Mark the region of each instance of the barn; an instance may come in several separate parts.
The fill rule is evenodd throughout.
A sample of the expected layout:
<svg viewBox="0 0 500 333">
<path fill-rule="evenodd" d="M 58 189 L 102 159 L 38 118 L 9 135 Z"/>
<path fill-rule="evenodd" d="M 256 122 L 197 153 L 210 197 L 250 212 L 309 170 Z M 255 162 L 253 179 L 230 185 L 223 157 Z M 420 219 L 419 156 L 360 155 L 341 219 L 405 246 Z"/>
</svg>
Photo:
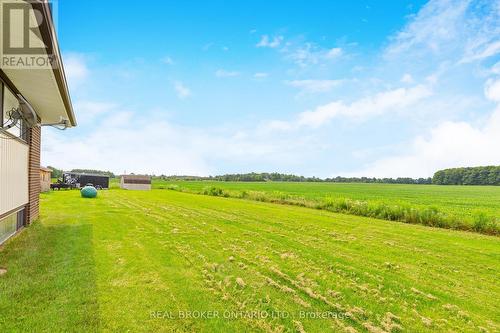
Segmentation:
<svg viewBox="0 0 500 333">
<path fill-rule="evenodd" d="M 0 245 L 25 226 L 37 220 L 39 213 L 41 132 L 41 126 L 51 126 L 62 128 L 75 126 L 76 122 L 67 86 L 65 73 L 52 18 L 51 8 L 47 1 L 14 1 L 0 0 L 0 32 L 0 54 L 2 58 L 0 65 Z M 33 26 L 29 22 L 39 23 Z M 5 27 L 11 33 L 5 33 Z"/>
<path fill-rule="evenodd" d="M 135 190 L 151 190 L 151 177 L 146 175 L 122 175 L 121 177 L 120 186 L 122 189 Z"/>
</svg>

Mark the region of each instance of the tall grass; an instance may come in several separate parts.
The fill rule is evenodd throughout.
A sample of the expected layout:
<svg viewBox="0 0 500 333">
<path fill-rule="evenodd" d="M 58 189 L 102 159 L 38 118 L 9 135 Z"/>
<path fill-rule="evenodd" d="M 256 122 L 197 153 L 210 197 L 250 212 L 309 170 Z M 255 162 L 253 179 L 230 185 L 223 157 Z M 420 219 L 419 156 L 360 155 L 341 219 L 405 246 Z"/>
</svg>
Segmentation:
<svg viewBox="0 0 500 333">
<path fill-rule="evenodd" d="M 460 218 L 452 216 L 440 211 L 437 207 L 418 207 L 407 204 L 389 204 L 385 202 L 375 202 L 358 200 L 354 200 L 347 198 L 336 198 L 308 199 L 277 191 L 270 192 L 256 191 L 247 191 L 229 190 L 214 186 L 208 186 L 200 190 L 195 190 L 181 187 L 177 185 L 170 185 L 165 188 L 177 191 L 213 196 L 237 198 L 279 204 L 299 206 L 334 212 L 374 218 L 405 223 L 424 225 L 434 227 L 470 231 L 484 234 L 495 235 L 500 235 L 500 224 L 498 218 L 489 216 L 482 212 L 478 212 L 472 219 Z"/>
</svg>

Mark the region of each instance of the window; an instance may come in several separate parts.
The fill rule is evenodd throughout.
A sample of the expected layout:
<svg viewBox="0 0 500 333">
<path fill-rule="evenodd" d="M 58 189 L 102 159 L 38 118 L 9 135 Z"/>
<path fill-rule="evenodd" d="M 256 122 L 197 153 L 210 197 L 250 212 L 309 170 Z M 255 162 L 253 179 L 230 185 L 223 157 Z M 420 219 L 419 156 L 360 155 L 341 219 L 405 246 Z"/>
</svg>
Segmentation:
<svg viewBox="0 0 500 333">
<path fill-rule="evenodd" d="M 1 219 L 0 220 L 0 245 L 4 242 L 14 234 L 18 230 L 24 226 L 24 220 L 25 216 L 24 209 L 19 211 Z"/>
<path fill-rule="evenodd" d="M 4 84 L 0 81 L 0 99 L 1 111 L 2 111 L 0 115 L 1 125 L 0 127 L 4 127 L 11 123 L 10 116 L 10 112 L 14 109 L 19 108 L 19 102 L 15 94 Z M 22 121 L 20 121 L 13 127 L 6 131 L 15 136 L 26 140 L 26 129 Z"/>
</svg>

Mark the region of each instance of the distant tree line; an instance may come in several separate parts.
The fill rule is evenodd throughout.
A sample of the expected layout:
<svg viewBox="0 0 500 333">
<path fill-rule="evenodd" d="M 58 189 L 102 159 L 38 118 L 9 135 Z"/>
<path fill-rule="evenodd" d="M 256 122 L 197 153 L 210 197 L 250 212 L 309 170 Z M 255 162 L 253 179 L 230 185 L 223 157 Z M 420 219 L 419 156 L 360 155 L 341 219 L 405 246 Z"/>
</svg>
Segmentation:
<svg viewBox="0 0 500 333">
<path fill-rule="evenodd" d="M 432 184 L 432 178 L 412 178 L 408 177 L 388 178 L 352 177 L 336 177 L 334 178 L 328 178 L 323 181 L 327 182 L 350 183 L 378 183 L 399 184 Z"/>
<path fill-rule="evenodd" d="M 318 182 L 322 181 L 320 178 L 299 176 L 290 174 L 272 173 L 246 173 L 244 174 L 229 174 L 214 176 L 209 177 L 210 180 L 223 181 L 255 181 L 259 182 L 266 181 L 272 181 L 295 182 Z"/>
<path fill-rule="evenodd" d="M 168 176 L 162 175 L 157 178 L 168 180 L 178 180 L 193 181 L 200 180 L 223 181 L 235 181 L 258 182 L 272 181 L 287 182 L 320 182 L 343 183 L 377 183 L 400 184 L 426 184 L 449 185 L 500 185 L 500 166 L 483 166 L 479 167 L 471 167 L 446 169 L 437 171 L 432 178 L 412 178 L 408 177 L 388 178 L 362 177 L 338 177 L 322 179 L 317 177 L 307 177 L 290 174 L 274 173 L 258 173 L 228 174 L 204 177 L 183 175 L 179 176 Z M 96 170 L 92 169 L 72 169 L 71 172 L 105 175 L 114 178 L 115 174 L 109 171 Z M 50 166 L 49 167 L 52 171 L 51 178 L 58 178 L 62 176 L 63 170 Z"/>
<path fill-rule="evenodd" d="M 437 171 L 434 175 L 432 181 L 434 184 L 443 185 L 500 185 L 500 166 L 481 166 L 478 167 L 451 168 Z"/>
<path fill-rule="evenodd" d="M 91 174 L 108 176 L 108 177 L 112 178 L 116 177 L 114 173 L 110 171 L 106 171 L 91 169 L 72 169 L 70 172 L 78 173 L 82 173 Z"/>
<path fill-rule="evenodd" d="M 293 182 L 326 182 L 349 183 L 379 183 L 402 184 L 432 184 L 432 178 L 421 178 L 415 179 L 406 177 L 404 178 L 380 178 L 358 177 L 339 177 L 322 179 L 315 177 L 307 177 L 290 174 L 272 173 L 246 173 L 244 174 L 229 174 L 214 176 L 203 177 L 193 176 L 160 176 L 160 178 L 168 180 L 201 180 L 224 181 L 236 181 L 259 182 L 270 181 Z"/>
<path fill-rule="evenodd" d="M 110 176 L 108 177 L 114 178 L 115 174 L 109 171 L 105 171 L 92 169 L 73 169 L 69 172 L 79 173 L 83 173 L 101 175 Z M 51 174 L 51 178 L 58 178 L 62 177 L 62 176 L 65 171 L 52 166 L 48 166 L 48 168 L 52 170 Z"/>
</svg>

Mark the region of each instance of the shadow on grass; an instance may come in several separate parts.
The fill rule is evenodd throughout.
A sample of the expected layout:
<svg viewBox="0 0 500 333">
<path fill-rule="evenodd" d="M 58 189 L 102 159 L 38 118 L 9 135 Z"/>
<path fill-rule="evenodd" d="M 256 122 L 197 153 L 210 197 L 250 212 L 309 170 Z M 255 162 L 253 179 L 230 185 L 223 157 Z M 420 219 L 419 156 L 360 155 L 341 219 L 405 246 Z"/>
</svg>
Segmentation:
<svg viewBox="0 0 500 333">
<path fill-rule="evenodd" d="M 6 243 L 0 250 L 0 267 L 7 268 L 7 273 L 0 277 L 0 332 L 21 331 L 51 331 L 55 328 L 61 331 L 96 331 L 99 327 L 99 312 L 95 274 L 95 267 L 92 243 L 92 225 L 86 224 L 44 226 L 41 222 L 37 222 Z"/>
</svg>

